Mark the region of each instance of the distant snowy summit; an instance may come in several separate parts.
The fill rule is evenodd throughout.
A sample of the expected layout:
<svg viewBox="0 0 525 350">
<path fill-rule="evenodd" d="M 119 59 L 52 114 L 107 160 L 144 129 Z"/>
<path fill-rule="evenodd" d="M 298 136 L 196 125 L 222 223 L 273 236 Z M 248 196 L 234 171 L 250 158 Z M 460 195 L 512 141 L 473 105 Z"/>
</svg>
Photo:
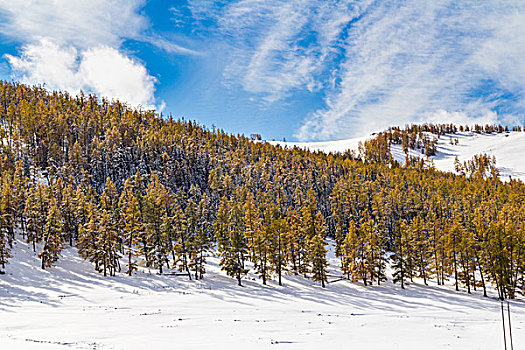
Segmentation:
<svg viewBox="0 0 525 350">
<path fill-rule="evenodd" d="M 443 171 L 454 172 L 454 163 L 456 156 L 462 162 L 472 159 L 474 155 L 483 154 L 496 157 L 496 165 L 500 172 L 501 180 L 519 179 L 525 182 L 525 132 L 480 133 L 470 132 L 459 132 L 452 134 L 445 134 L 438 136 L 430 133 L 428 137 L 435 137 L 438 141 L 435 156 L 428 157 L 433 161 L 436 168 Z M 335 141 L 313 142 L 295 142 L 269 141 L 269 143 L 286 147 L 296 147 L 308 149 L 312 151 L 333 152 L 344 152 L 348 150 L 353 150 L 357 152 L 359 143 L 373 138 L 378 134 L 373 134 L 368 136 Z M 394 144 L 390 146 L 392 157 L 403 164 L 405 160 L 405 153 L 400 145 Z M 408 155 L 426 158 L 418 149 L 410 149 Z"/>
</svg>

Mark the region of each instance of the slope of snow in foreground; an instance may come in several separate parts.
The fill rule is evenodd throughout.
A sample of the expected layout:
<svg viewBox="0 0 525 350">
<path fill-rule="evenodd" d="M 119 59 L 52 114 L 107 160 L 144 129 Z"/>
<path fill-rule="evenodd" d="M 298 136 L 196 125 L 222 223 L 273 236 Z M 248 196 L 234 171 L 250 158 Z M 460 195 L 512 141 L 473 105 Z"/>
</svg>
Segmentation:
<svg viewBox="0 0 525 350">
<path fill-rule="evenodd" d="M 489 134 L 479 134 L 472 132 L 462 132 L 460 133 L 442 135 L 438 141 L 437 154 L 431 158 L 434 162 L 436 169 L 444 171 L 454 171 L 454 162 L 456 155 L 461 162 L 472 159 L 476 154 L 486 154 L 496 157 L 496 164 L 500 172 L 501 180 L 507 180 L 511 177 L 525 181 L 525 132 L 516 132 Z M 350 149 L 357 151 L 359 141 L 365 141 L 375 136 L 371 135 L 366 137 L 337 141 L 296 143 L 290 142 L 269 142 L 281 146 L 305 148 L 315 151 L 332 152 L 343 152 Z M 404 164 L 405 156 L 400 145 L 393 145 L 390 150 L 395 159 Z M 418 150 L 411 150 L 409 155 L 424 157 Z M 457 145 L 450 145 L 450 137 L 459 141 Z M 429 134 L 430 138 L 436 135 Z"/>
<path fill-rule="evenodd" d="M 43 271 L 35 254 L 19 241 L 15 256 L 7 267 L 8 274 L 0 276 L 0 349 L 240 349 L 420 349 L 503 349 L 500 303 L 493 298 L 482 298 L 479 290 L 471 295 L 454 291 L 452 286 L 439 287 L 434 284 L 427 287 L 415 282 L 403 290 L 389 282 L 379 286 L 366 287 L 343 280 L 330 283 L 325 290 L 309 280 L 300 277 L 286 276 L 282 288 L 273 281 L 266 287 L 250 273 L 242 288 L 218 269 L 218 258 L 211 258 L 205 280 L 189 282 L 185 277 L 161 276 L 143 271 L 132 277 L 123 274 L 106 278 L 93 271 L 93 267 L 79 258 L 74 249 L 68 248 L 55 268 Z M 525 302 L 516 300 L 511 302 L 514 349 L 525 348 Z M 334 267 L 338 261 L 332 256 L 329 261 Z"/>
</svg>

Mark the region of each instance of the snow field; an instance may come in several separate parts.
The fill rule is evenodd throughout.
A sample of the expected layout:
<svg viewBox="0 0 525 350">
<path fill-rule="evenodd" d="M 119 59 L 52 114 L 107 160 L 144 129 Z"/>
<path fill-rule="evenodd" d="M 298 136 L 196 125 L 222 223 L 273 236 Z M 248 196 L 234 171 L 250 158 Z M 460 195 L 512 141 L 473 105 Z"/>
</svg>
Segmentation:
<svg viewBox="0 0 525 350">
<path fill-rule="evenodd" d="M 496 165 L 500 171 L 501 180 L 509 180 L 509 177 L 525 181 L 525 132 L 517 132 L 486 134 L 479 134 L 472 132 L 460 132 L 458 133 L 441 135 L 438 141 L 436 156 L 430 157 L 438 170 L 454 172 L 454 162 L 456 155 L 461 162 L 472 159 L 475 154 L 486 154 L 496 157 Z M 313 151 L 334 152 L 343 152 L 350 149 L 357 152 L 359 141 L 363 142 L 375 136 L 371 135 L 366 137 L 335 141 L 321 142 L 305 142 L 301 143 L 287 142 L 269 142 L 283 146 L 306 148 Z M 405 154 L 400 145 L 391 145 L 392 156 L 402 164 L 405 160 Z M 409 154 L 413 156 L 424 157 L 419 150 L 410 150 Z M 457 145 L 450 145 L 450 137 L 459 141 Z M 437 135 L 427 134 L 432 138 Z"/>
<path fill-rule="evenodd" d="M 79 257 L 74 248 L 66 249 L 56 268 L 40 270 L 38 257 L 22 241 L 18 241 L 14 256 L 7 268 L 7 274 L 0 276 L 0 349 L 7 349 L 312 349 L 348 349 L 361 347 L 371 349 L 503 349 L 500 303 L 494 298 L 483 298 L 479 290 L 470 295 L 463 291 L 455 293 L 450 281 L 448 286 L 409 284 L 405 290 L 390 282 L 368 287 L 344 280 L 329 283 L 326 289 L 300 276 L 285 276 L 283 288 L 273 280 L 266 286 L 251 272 L 243 282 L 244 287 L 240 287 L 220 270 L 216 256 L 209 258 L 205 280 L 191 281 L 181 276 L 158 275 L 145 269 L 130 278 L 124 274 L 105 278 Z M 511 301 L 514 348 L 519 350 L 525 343 L 525 303 L 521 300 Z M 336 275 L 338 262 L 330 250 L 331 275 Z"/>
</svg>

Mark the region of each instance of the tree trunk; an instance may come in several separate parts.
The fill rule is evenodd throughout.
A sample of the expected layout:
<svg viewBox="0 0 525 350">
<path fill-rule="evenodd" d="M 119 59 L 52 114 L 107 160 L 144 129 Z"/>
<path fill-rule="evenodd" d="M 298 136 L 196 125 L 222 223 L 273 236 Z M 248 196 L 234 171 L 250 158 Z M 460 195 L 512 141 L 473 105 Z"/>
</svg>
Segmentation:
<svg viewBox="0 0 525 350">
<path fill-rule="evenodd" d="M 279 286 L 282 286 L 281 269 L 282 269 L 281 264 L 281 246 L 280 233 L 278 236 L 278 280 Z"/>
<path fill-rule="evenodd" d="M 456 291 L 459 291 L 458 280 L 457 264 L 456 259 L 456 253 L 454 249 L 453 254 L 454 271 L 455 275 L 455 287 Z"/>
<path fill-rule="evenodd" d="M 133 236 L 131 234 L 130 236 L 129 243 L 129 247 L 128 264 L 128 275 L 131 276 L 132 274 L 132 245 L 133 239 L 132 241 Z"/>
</svg>

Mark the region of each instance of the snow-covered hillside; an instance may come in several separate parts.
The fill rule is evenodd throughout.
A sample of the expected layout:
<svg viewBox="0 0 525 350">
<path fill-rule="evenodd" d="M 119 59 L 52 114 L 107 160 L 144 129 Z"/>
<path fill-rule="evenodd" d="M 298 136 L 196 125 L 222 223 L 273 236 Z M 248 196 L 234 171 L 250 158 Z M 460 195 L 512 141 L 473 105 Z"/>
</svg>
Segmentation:
<svg viewBox="0 0 525 350">
<path fill-rule="evenodd" d="M 93 267 L 80 259 L 73 248 L 67 248 L 57 267 L 44 271 L 39 268 L 39 259 L 20 240 L 14 256 L 7 268 L 8 274 L 0 277 L 0 349 L 251 349 L 346 349 L 355 348 L 380 349 L 502 349 L 502 343 L 500 303 L 493 298 L 483 298 L 479 290 L 470 296 L 463 291 L 455 292 L 452 286 L 410 284 L 405 291 L 389 282 L 379 286 L 365 286 L 343 280 L 329 283 L 326 289 L 302 277 L 287 276 L 283 288 L 272 282 L 266 287 L 251 274 L 241 287 L 219 270 L 217 258 L 211 258 L 204 281 L 188 281 L 185 277 L 161 276 L 145 271 L 131 277 L 122 274 L 106 278 L 93 271 Z M 525 302 L 517 300 L 511 302 L 514 349 L 525 347 Z M 337 260 L 332 255 L 329 262 L 335 267 Z"/>
<path fill-rule="evenodd" d="M 486 154 L 496 156 L 496 164 L 500 171 L 502 180 L 507 180 L 511 177 L 525 181 L 525 132 L 515 132 L 491 134 L 479 134 L 471 132 L 461 132 L 461 133 L 442 135 L 438 141 L 437 152 L 436 156 L 431 157 L 437 169 L 445 171 L 454 171 L 454 160 L 456 156 L 462 161 L 469 160 L 476 154 Z M 305 142 L 301 143 L 285 142 L 271 142 L 282 146 L 307 148 L 313 151 L 319 150 L 325 152 L 342 152 L 349 149 L 353 150 L 357 150 L 359 141 L 364 141 L 375 136 L 371 135 L 366 137 L 345 140 L 326 142 Z M 400 146 L 394 145 L 391 149 L 394 158 L 401 162 L 405 161 L 405 155 Z M 424 157 L 420 152 L 412 150 L 410 154 L 415 156 Z M 457 145 L 450 144 L 450 137 L 458 140 Z"/>
<path fill-rule="evenodd" d="M 294 148 L 292 147 L 304 148 L 308 149 L 312 151 L 320 151 L 328 153 L 333 152 L 344 152 L 348 150 L 357 150 L 358 148 L 359 142 L 363 142 L 374 137 L 374 135 L 364 136 L 364 137 L 333 141 L 309 142 L 295 142 L 273 141 L 268 141 L 268 143 L 275 145 L 279 145 L 283 147 Z"/>
</svg>

